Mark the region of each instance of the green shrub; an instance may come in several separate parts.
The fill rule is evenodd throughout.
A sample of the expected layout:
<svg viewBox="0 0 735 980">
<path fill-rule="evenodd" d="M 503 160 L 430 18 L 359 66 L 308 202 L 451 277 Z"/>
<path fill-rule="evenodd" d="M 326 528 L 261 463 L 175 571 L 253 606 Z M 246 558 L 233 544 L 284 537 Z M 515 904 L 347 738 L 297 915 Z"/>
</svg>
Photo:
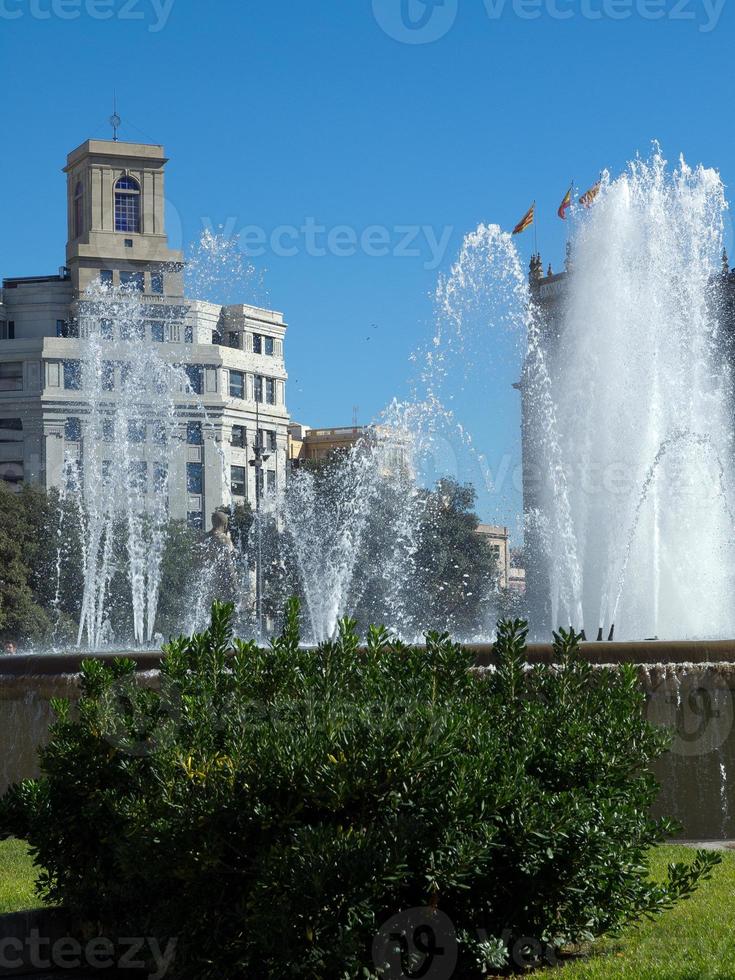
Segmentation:
<svg viewBox="0 0 735 980">
<path fill-rule="evenodd" d="M 384 630 L 373 628 L 362 650 L 350 620 L 342 622 L 338 638 L 314 651 L 299 649 L 298 607 L 293 603 L 282 636 L 267 650 L 231 638 L 231 607 L 215 604 L 210 631 L 168 645 L 159 693 L 140 687 L 131 662 L 86 663 L 78 709 L 59 702 L 51 743 L 41 752 L 43 778 L 12 789 L 0 805 L 0 832 L 27 838 L 42 869 L 43 896 L 112 935 L 178 937 L 176 977 L 333 978 L 420 975 L 448 977 L 452 971 L 426 972 L 429 956 L 457 957 L 456 977 L 468 977 L 616 929 L 628 921 L 666 909 L 708 875 L 716 857 L 702 853 L 688 866 L 674 865 L 664 886 L 647 881 L 645 852 L 673 828 L 648 816 L 657 791 L 648 763 L 666 749 L 667 737 L 643 720 L 643 695 L 631 667 L 596 672 L 578 659 L 576 636 L 562 632 L 554 638 L 559 668 L 524 670 L 525 625 L 519 621 L 499 624 L 498 669 L 477 678 L 471 653 L 444 635 L 429 634 L 425 649 L 393 644 Z"/>
</svg>

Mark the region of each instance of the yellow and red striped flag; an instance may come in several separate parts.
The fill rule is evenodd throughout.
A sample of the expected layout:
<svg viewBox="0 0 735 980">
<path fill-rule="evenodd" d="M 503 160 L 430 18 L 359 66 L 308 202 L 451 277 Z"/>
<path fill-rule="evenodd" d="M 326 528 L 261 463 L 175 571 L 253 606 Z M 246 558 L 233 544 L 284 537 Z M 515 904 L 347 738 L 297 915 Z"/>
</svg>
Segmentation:
<svg viewBox="0 0 735 980">
<path fill-rule="evenodd" d="M 579 203 L 586 208 L 591 207 L 600 191 L 601 185 L 601 181 L 598 181 L 595 185 L 583 194 L 579 199 Z"/>
<path fill-rule="evenodd" d="M 566 212 L 572 203 L 573 182 L 569 188 L 558 210 L 558 215 L 562 220 L 566 220 Z"/>
<path fill-rule="evenodd" d="M 529 209 L 513 230 L 512 234 L 515 235 L 522 233 L 534 223 L 535 215 L 535 200 Z"/>
</svg>

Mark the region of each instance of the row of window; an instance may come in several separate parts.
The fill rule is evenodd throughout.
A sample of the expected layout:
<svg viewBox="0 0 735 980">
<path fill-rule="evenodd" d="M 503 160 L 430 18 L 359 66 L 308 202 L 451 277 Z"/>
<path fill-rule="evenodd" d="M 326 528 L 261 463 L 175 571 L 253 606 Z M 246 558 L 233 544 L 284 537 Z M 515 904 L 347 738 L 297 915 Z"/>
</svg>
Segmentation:
<svg viewBox="0 0 735 980">
<path fill-rule="evenodd" d="M 123 270 L 118 272 L 119 280 L 119 285 L 124 291 L 145 293 L 145 271 L 129 271 Z M 161 295 L 164 293 L 164 273 L 160 271 L 149 272 L 149 293 Z M 99 279 L 102 285 L 110 287 L 114 286 L 114 270 L 100 270 Z"/>
<path fill-rule="evenodd" d="M 259 375 L 254 375 L 254 400 L 259 403 L 276 405 L 276 394 L 275 379 Z M 229 370 L 229 397 L 246 400 L 245 372 Z"/>
<path fill-rule="evenodd" d="M 10 362 L 0 366 L 0 390 L 22 390 L 22 362 Z M 254 378 L 254 399 L 257 403 L 276 405 L 276 390 L 275 379 L 257 375 Z M 64 388 L 68 390 L 81 390 L 82 384 L 81 362 L 77 360 L 64 360 L 63 365 Z M 197 395 L 204 394 L 204 365 L 189 364 L 183 366 L 190 392 Z M 246 400 L 245 373 L 237 371 L 230 371 L 229 390 L 230 397 Z M 113 390 L 115 385 L 114 376 L 115 363 L 110 361 L 103 362 L 101 380 L 103 390 Z M 123 376 L 121 382 L 124 387 L 130 368 L 122 362 L 121 369 Z"/>
<path fill-rule="evenodd" d="M 186 477 L 187 493 L 200 496 L 203 492 L 203 463 L 188 462 L 186 466 Z M 128 469 L 133 489 L 142 493 L 146 492 L 148 485 L 148 465 L 146 461 L 135 461 L 130 462 Z M 247 497 L 247 471 L 245 466 L 231 466 L 231 495 L 238 497 Z M 276 493 L 277 479 L 275 470 L 256 470 L 259 495 L 266 493 L 272 495 Z M 153 489 L 161 492 L 167 488 L 168 472 L 165 464 L 153 463 Z M 109 478 L 111 463 L 107 462 L 103 464 L 103 480 Z"/>
<path fill-rule="evenodd" d="M 126 469 L 130 487 L 139 494 L 146 494 L 149 489 L 158 494 L 168 494 L 168 467 L 166 463 L 157 461 L 151 464 L 151 478 L 149 482 L 149 463 L 144 460 L 132 460 L 127 463 Z M 66 478 L 67 488 L 73 489 L 75 483 L 82 482 L 81 460 L 69 460 Z M 101 480 L 103 484 L 110 484 L 113 478 L 113 460 L 103 460 L 101 464 Z"/>
<path fill-rule="evenodd" d="M 225 336 L 218 330 L 212 331 L 212 344 L 225 345 L 237 349 L 243 349 L 243 340 L 244 334 L 237 331 L 229 331 Z M 253 353 L 266 356 L 275 356 L 275 338 L 269 336 L 253 333 Z"/>
<path fill-rule="evenodd" d="M 158 421 L 147 422 L 139 419 L 130 419 L 127 423 L 127 438 L 129 442 L 142 443 L 148 441 L 148 432 L 150 428 L 150 438 L 153 443 L 164 444 L 168 441 L 168 428 L 165 423 Z M 77 417 L 70 417 L 65 420 L 64 436 L 68 442 L 80 442 L 82 437 L 82 420 Z M 202 423 L 198 421 L 188 421 L 186 427 L 186 444 L 198 446 L 203 445 L 203 432 Z M 277 448 L 277 431 L 260 428 L 257 433 L 257 445 L 271 452 L 275 452 Z M 234 425 L 232 429 L 231 445 L 235 448 L 245 449 L 247 445 L 247 430 L 245 426 Z M 103 441 L 110 442 L 115 440 L 116 424 L 114 418 L 102 419 L 102 429 L 101 433 Z M 7 426 L 5 421 L 0 421 L 0 429 Z M 9 419 L 8 425 L 14 421 Z"/>
<path fill-rule="evenodd" d="M 277 488 L 277 478 L 275 470 L 270 470 L 256 469 L 256 477 L 258 484 L 257 490 L 259 497 L 264 494 L 275 495 Z M 231 487 L 231 492 L 234 497 L 247 497 L 247 474 L 246 467 L 242 466 L 232 466 L 230 483 Z"/>
<path fill-rule="evenodd" d="M 149 329 L 152 342 L 168 342 L 179 343 L 181 334 L 179 322 L 155 321 L 137 321 L 121 323 L 119 329 L 119 338 L 123 341 L 145 341 Z M 61 337 L 68 337 L 75 338 L 79 336 L 78 324 L 74 321 L 56 320 L 56 336 Z M 115 337 L 114 322 L 109 319 L 100 319 L 99 324 L 99 336 L 106 341 L 113 341 Z M 184 343 L 193 344 L 193 326 L 184 326 Z"/>
</svg>

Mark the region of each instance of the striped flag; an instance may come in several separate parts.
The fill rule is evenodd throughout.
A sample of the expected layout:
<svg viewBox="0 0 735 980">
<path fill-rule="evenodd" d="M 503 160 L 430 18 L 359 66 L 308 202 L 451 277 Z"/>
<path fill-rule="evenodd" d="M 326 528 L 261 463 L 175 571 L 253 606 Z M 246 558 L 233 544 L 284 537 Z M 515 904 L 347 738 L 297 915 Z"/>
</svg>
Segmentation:
<svg viewBox="0 0 735 980">
<path fill-rule="evenodd" d="M 522 233 L 534 223 L 535 213 L 535 200 L 529 209 L 513 230 L 512 234 L 515 235 Z"/>
<path fill-rule="evenodd" d="M 586 208 L 591 207 L 599 193 L 601 186 L 601 181 L 599 181 L 579 198 L 579 203 Z"/>
<path fill-rule="evenodd" d="M 573 184 L 571 184 L 558 210 L 558 215 L 562 220 L 566 220 L 566 212 L 572 203 Z"/>
</svg>

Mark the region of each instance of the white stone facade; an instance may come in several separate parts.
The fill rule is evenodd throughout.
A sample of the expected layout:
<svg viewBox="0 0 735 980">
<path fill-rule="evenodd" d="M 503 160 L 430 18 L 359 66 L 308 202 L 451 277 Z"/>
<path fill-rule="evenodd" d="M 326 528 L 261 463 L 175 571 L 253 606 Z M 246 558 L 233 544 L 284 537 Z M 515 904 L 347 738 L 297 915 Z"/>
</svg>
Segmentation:
<svg viewBox="0 0 735 980">
<path fill-rule="evenodd" d="M 164 156 L 162 146 L 90 140 L 69 154 L 67 166 L 68 239 L 65 264 L 58 275 L 4 280 L 0 298 L 0 477 L 15 486 L 30 480 L 48 488 L 62 484 L 65 457 L 77 455 L 84 460 L 84 441 L 94 437 L 84 419 L 88 411 L 83 392 L 76 388 L 71 367 L 83 356 L 85 330 L 100 310 L 88 301 L 87 288 L 100 280 L 116 292 L 120 287 L 133 294 L 140 319 L 134 342 L 148 346 L 161 358 L 193 368 L 198 394 L 176 393 L 176 413 L 182 436 L 169 480 L 170 516 L 208 526 L 211 513 L 220 506 L 247 502 L 256 507 L 255 469 L 251 464 L 258 430 L 266 450 L 262 492 L 271 493 L 286 480 L 288 411 L 286 407 L 285 324 L 281 313 L 245 305 L 224 306 L 184 296 L 182 254 L 168 248 L 164 219 Z M 110 405 L 114 408 L 124 369 L 125 345 L 113 318 L 110 327 Z M 187 440 L 187 422 L 204 419 L 200 445 Z M 141 459 L 151 452 L 141 442 Z"/>
</svg>

